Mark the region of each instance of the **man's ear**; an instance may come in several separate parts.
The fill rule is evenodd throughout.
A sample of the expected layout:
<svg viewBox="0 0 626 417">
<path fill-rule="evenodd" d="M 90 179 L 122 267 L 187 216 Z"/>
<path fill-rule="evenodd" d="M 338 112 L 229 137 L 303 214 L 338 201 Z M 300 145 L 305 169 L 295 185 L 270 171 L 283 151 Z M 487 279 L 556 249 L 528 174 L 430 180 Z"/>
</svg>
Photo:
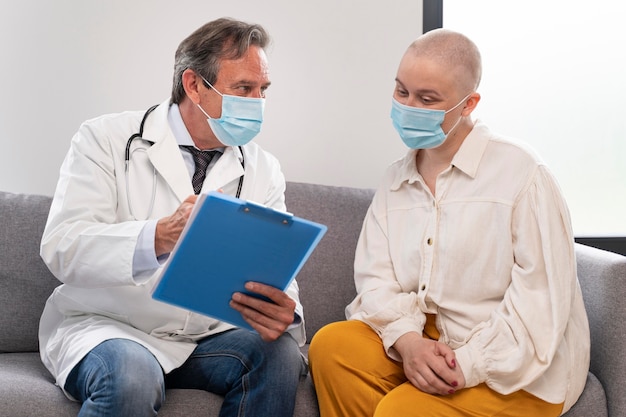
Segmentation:
<svg viewBox="0 0 626 417">
<path fill-rule="evenodd" d="M 201 82 L 201 78 L 191 69 L 186 69 L 182 75 L 182 84 L 186 94 L 193 103 L 197 105 L 200 101 L 200 95 L 199 91 Z"/>
<path fill-rule="evenodd" d="M 464 108 L 461 115 L 466 117 L 468 116 L 474 111 L 478 104 L 481 98 L 480 94 L 476 92 L 475 92 L 471 94 L 470 94 L 467 99 L 466 99 Z"/>
</svg>

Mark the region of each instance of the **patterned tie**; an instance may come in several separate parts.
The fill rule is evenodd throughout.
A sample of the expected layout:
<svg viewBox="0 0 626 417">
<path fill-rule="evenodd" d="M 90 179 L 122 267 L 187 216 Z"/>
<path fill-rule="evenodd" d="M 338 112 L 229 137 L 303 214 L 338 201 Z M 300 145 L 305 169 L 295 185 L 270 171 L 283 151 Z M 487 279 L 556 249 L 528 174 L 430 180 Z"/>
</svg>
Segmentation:
<svg viewBox="0 0 626 417">
<path fill-rule="evenodd" d="M 215 154 L 220 151 L 202 151 L 198 149 L 193 146 L 182 146 L 191 152 L 195 165 L 195 171 L 192 178 L 192 183 L 195 195 L 199 194 L 203 184 L 206 174 L 207 167 L 208 167 Z"/>
</svg>

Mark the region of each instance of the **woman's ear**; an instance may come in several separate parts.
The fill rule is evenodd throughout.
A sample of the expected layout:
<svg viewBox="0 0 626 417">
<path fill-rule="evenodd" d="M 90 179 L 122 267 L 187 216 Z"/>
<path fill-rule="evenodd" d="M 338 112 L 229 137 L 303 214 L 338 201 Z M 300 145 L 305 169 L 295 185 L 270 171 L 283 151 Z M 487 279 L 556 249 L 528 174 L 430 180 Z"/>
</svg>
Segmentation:
<svg viewBox="0 0 626 417">
<path fill-rule="evenodd" d="M 481 98 L 480 94 L 476 92 L 473 92 L 475 93 L 470 94 L 466 100 L 465 105 L 461 115 L 466 117 L 468 116 L 474 111 L 478 104 Z"/>
<path fill-rule="evenodd" d="M 186 69 L 182 75 L 182 84 L 186 94 L 193 103 L 197 105 L 200 101 L 200 92 L 199 92 L 201 80 L 199 76 L 191 69 Z"/>
</svg>

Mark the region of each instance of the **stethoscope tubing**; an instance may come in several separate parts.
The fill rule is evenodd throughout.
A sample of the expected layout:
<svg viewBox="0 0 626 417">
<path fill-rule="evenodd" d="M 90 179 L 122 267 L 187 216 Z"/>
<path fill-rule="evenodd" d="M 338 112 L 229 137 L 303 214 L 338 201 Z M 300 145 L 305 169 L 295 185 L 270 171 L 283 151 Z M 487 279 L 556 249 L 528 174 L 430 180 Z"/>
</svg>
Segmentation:
<svg viewBox="0 0 626 417">
<path fill-rule="evenodd" d="M 129 178 L 131 154 L 131 145 L 135 139 L 139 139 L 149 143 L 151 146 L 155 143 L 147 139 L 143 138 L 143 132 L 145 123 L 148 117 L 158 106 L 158 104 L 150 107 L 144 114 L 140 123 L 139 132 L 131 135 L 127 141 L 125 152 L 125 176 L 127 200 L 130 213 L 133 218 L 137 219 L 133 212 L 132 208 L 129 185 Z M 242 156 L 241 164 L 244 171 L 244 174 L 240 176 L 236 194 L 236 198 L 240 198 L 245 172 L 245 158 L 242 146 L 238 146 Z M 154 206 L 156 194 L 156 170 L 153 166 L 153 179 L 152 196 L 149 211 L 147 217 L 148 219 L 152 213 Z"/>
</svg>

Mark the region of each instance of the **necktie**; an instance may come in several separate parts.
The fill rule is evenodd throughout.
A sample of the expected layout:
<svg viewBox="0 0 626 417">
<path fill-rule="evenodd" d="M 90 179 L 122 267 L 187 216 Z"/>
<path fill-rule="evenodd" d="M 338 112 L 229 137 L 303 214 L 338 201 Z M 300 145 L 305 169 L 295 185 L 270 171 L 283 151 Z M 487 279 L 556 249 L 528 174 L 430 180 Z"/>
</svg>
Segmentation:
<svg viewBox="0 0 626 417">
<path fill-rule="evenodd" d="M 193 146 L 184 146 L 184 148 L 190 151 L 193 157 L 195 165 L 195 170 L 192 179 L 192 183 L 195 194 L 199 194 L 203 184 L 206 175 L 206 171 L 211 161 L 215 155 L 219 151 L 202 151 L 198 149 Z"/>
</svg>

